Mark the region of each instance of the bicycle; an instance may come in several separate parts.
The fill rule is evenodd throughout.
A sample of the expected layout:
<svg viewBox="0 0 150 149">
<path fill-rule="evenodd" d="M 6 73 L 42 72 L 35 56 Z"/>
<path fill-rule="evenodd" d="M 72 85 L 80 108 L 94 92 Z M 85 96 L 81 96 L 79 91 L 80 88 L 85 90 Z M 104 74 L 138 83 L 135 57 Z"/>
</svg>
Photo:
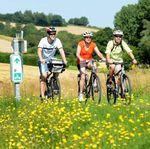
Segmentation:
<svg viewBox="0 0 150 149">
<path fill-rule="evenodd" d="M 58 77 L 60 73 L 63 73 L 61 72 L 65 71 L 65 65 L 63 61 L 62 60 L 58 60 L 56 59 L 54 60 L 48 61 L 47 63 L 49 71 L 46 81 L 46 87 L 45 96 L 47 99 L 51 98 L 52 100 L 53 101 L 57 99 L 60 103 L 61 93 L 61 89 L 59 77 Z"/>
<path fill-rule="evenodd" d="M 121 71 L 120 69 L 117 73 L 113 74 L 112 81 L 111 83 L 110 81 L 109 74 L 107 74 L 106 89 L 107 87 L 107 100 L 109 104 L 115 104 L 117 99 L 118 98 L 120 97 L 125 104 L 129 104 L 131 103 L 131 99 L 132 91 L 131 82 L 129 78 L 125 73 L 124 68 L 124 63 L 118 63 L 114 62 L 110 64 L 121 65 Z M 117 82 L 117 78 L 115 78 L 119 76 L 121 78 L 119 79 L 120 81 L 118 86 Z"/>
<path fill-rule="evenodd" d="M 92 68 L 89 70 L 91 70 L 90 77 L 89 79 L 88 74 L 85 74 L 85 80 L 83 93 L 85 97 L 86 98 L 85 103 L 87 103 L 87 100 L 91 97 L 93 98 L 91 99 L 99 104 L 100 104 L 101 100 L 101 93 L 102 95 L 101 87 L 101 83 L 100 79 L 96 73 L 96 71 L 93 64 L 94 62 L 93 60 L 92 63 Z M 81 80 L 80 74 L 78 74 L 78 95 L 80 92 L 80 78 Z M 84 63 L 86 63 L 86 61 L 81 62 Z"/>
</svg>

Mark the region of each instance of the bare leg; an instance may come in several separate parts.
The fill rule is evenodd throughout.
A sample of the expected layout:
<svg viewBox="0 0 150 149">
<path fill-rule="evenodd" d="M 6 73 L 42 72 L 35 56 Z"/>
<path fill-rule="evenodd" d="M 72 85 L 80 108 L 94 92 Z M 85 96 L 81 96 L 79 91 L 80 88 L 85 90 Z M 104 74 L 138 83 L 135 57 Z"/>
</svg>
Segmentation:
<svg viewBox="0 0 150 149">
<path fill-rule="evenodd" d="M 43 98 L 45 97 L 46 85 L 46 79 L 47 75 L 45 73 L 42 77 L 41 75 L 40 86 L 40 90 L 42 99 Z"/>
<path fill-rule="evenodd" d="M 83 93 L 84 86 L 85 80 L 85 74 L 83 73 L 81 74 L 80 87 L 80 93 Z"/>
<path fill-rule="evenodd" d="M 114 75 L 115 66 L 116 65 L 112 64 L 109 66 L 109 71 L 110 81 L 112 81 L 113 73 Z"/>
<path fill-rule="evenodd" d="M 46 82 L 45 81 L 41 81 L 40 84 L 41 97 L 44 98 L 45 94 L 46 86 Z"/>
</svg>

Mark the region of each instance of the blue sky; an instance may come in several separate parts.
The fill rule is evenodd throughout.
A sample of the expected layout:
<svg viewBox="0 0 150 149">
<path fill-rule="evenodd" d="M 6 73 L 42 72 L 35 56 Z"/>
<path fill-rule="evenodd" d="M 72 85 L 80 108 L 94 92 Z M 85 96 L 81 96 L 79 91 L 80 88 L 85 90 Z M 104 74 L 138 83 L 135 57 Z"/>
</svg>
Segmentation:
<svg viewBox="0 0 150 149">
<path fill-rule="evenodd" d="M 71 18 L 75 18 L 75 17 L 79 18 L 83 16 L 87 17 L 90 23 L 90 25 L 100 27 L 112 27 L 113 29 L 113 22 L 115 14 L 123 7 L 121 6 L 125 6 L 129 4 L 134 4 L 138 3 L 138 0 L 2 0 L 0 6 L 0 13 L 13 13 L 17 11 L 21 11 L 23 12 L 26 10 L 30 10 L 33 12 L 42 12 L 46 14 L 46 15 L 50 13 L 52 14 L 56 14 L 60 15 L 67 21 Z"/>
</svg>

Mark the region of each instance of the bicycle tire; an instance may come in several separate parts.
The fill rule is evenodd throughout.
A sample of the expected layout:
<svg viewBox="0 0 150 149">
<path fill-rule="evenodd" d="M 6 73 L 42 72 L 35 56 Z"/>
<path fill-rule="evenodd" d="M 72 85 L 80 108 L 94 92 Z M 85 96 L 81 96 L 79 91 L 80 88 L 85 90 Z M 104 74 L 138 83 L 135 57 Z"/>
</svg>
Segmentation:
<svg viewBox="0 0 150 149">
<path fill-rule="evenodd" d="M 81 80 L 80 75 L 79 73 L 77 77 L 78 81 L 78 96 L 80 92 L 80 78 Z"/>
<path fill-rule="evenodd" d="M 85 74 L 85 80 L 84 85 L 83 94 L 86 99 L 85 98 L 85 102 L 87 102 L 87 98 L 89 98 L 88 87 L 88 76 L 89 75 Z M 78 74 L 78 96 L 80 93 L 80 81 L 81 79 L 80 74 Z"/>
<path fill-rule="evenodd" d="M 124 101 L 125 104 L 130 104 L 131 103 L 131 99 L 132 91 L 131 82 L 129 78 L 125 73 L 122 78 L 121 93 L 122 98 L 126 99 Z"/>
<path fill-rule="evenodd" d="M 117 95 L 117 88 L 114 76 L 113 75 L 111 86 L 109 82 L 110 82 L 109 79 L 109 76 L 106 83 L 107 93 L 107 100 L 110 105 L 111 105 L 116 103 Z"/>
<path fill-rule="evenodd" d="M 92 76 L 92 80 L 91 84 L 92 82 L 91 87 L 91 92 L 92 100 L 97 103 L 100 104 L 101 100 L 102 92 L 101 87 L 101 83 L 100 78 L 96 75 L 98 74 L 93 74 Z M 95 80 L 96 82 L 96 86 L 94 86 L 95 84 Z"/>
<path fill-rule="evenodd" d="M 47 99 L 48 99 L 52 97 L 52 93 L 51 82 L 51 78 L 47 78 L 46 84 L 47 90 L 46 88 L 45 95 Z"/>
<path fill-rule="evenodd" d="M 60 102 L 61 94 L 61 89 L 60 82 L 58 77 L 53 77 L 55 76 L 51 77 L 51 82 L 52 96 L 52 101 L 58 100 L 58 102 Z"/>
</svg>

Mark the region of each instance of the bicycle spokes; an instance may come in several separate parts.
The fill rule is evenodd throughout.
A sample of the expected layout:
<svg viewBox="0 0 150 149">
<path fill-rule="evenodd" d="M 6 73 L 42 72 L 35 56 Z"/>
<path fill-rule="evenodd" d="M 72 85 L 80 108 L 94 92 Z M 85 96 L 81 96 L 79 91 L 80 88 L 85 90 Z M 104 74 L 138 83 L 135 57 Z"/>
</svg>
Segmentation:
<svg viewBox="0 0 150 149">
<path fill-rule="evenodd" d="M 58 77 L 53 77 L 51 80 L 52 96 L 52 99 L 53 101 L 56 100 L 60 101 L 60 95 L 61 97 L 60 92 L 61 92 L 60 83 Z"/>
<path fill-rule="evenodd" d="M 131 91 L 132 93 L 131 88 L 131 84 L 129 79 L 128 76 L 124 75 L 120 86 L 120 91 L 121 89 L 120 93 L 120 97 L 119 101 L 120 101 L 124 104 L 130 104 L 131 102 L 131 93 L 132 95 Z"/>
<path fill-rule="evenodd" d="M 108 78 L 106 85 L 107 85 L 107 100 L 109 104 L 115 104 L 116 102 L 116 100 L 118 96 L 118 91 L 114 78 L 111 83 Z"/>
<path fill-rule="evenodd" d="M 99 78 L 95 73 L 92 80 L 91 92 L 92 98 L 93 101 L 99 104 L 101 101 L 101 83 Z"/>
</svg>

